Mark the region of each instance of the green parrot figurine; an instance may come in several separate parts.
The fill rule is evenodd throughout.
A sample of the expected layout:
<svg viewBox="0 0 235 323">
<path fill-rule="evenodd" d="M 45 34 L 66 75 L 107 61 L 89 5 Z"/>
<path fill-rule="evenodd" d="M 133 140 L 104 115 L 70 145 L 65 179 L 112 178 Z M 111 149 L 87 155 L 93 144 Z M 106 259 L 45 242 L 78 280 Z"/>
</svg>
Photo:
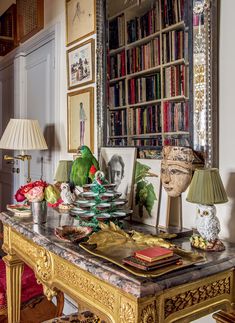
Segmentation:
<svg viewBox="0 0 235 323">
<path fill-rule="evenodd" d="M 97 160 L 93 155 L 91 151 L 88 146 L 82 145 L 84 146 L 79 147 L 77 151 L 78 155 L 80 155 L 79 157 L 75 159 L 73 163 L 71 168 L 70 179 L 70 183 L 75 186 L 79 186 L 81 187 L 84 185 L 92 182 L 94 178 L 94 176 L 97 170 L 99 170 L 99 164 Z"/>
</svg>

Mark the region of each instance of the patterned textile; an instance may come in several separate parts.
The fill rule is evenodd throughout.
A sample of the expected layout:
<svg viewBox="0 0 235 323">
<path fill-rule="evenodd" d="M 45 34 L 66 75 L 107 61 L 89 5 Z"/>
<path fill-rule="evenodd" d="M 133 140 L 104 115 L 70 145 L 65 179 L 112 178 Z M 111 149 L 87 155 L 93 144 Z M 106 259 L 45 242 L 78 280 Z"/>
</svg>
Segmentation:
<svg viewBox="0 0 235 323">
<path fill-rule="evenodd" d="M 45 321 L 42 323 L 62 323 L 66 322 L 79 323 L 105 323 L 105 322 L 100 320 L 95 314 L 89 311 L 85 311 L 83 312 L 78 314 L 78 313 L 71 314 L 66 316 L 58 317 L 60 318 L 55 318 L 51 320 Z"/>
<path fill-rule="evenodd" d="M 31 299 L 35 297 L 43 294 L 43 290 L 42 285 L 37 284 L 35 276 L 33 270 L 30 268 L 25 264 L 22 276 L 22 284 L 21 301 L 22 303 L 27 302 Z M 7 307 L 6 284 L 6 270 L 4 261 L 1 258 L 0 263 L 0 315 L 5 312 Z"/>
</svg>

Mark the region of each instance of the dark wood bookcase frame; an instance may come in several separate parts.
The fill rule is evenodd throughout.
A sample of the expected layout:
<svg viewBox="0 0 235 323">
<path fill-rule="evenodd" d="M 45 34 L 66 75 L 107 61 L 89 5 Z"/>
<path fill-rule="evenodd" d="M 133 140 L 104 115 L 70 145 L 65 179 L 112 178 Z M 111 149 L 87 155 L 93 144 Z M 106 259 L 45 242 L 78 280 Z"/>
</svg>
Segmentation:
<svg viewBox="0 0 235 323">
<path fill-rule="evenodd" d="M 5 55 L 17 46 L 16 33 L 16 4 L 12 4 L 0 17 L 0 56 L 4 56 Z"/>
<path fill-rule="evenodd" d="M 17 13 L 17 38 L 18 42 L 22 43 L 34 35 L 44 27 L 44 0 L 18 0 L 16 1 Z"/>
</svg>

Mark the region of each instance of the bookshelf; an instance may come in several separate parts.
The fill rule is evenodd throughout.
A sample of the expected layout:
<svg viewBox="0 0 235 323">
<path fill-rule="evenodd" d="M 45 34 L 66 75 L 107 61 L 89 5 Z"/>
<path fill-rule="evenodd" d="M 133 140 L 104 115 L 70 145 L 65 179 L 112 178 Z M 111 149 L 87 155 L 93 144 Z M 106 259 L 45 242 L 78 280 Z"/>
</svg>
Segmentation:
<svg viewBox="0 0 235 323">
<path fill-rule="evenodd" d="M 190 102 L 188 96 L 189 90 L 188 33 L 189 29 L 187 22 L 188 18 L 186 5 L 187 1 L 181 0 L 146 0 L 135 4 L 113 16 L 108 18 L 108 56 L 107 60 L 108 86 L 108 106 L 107 110 L 108 128 L 107 145 L 114 146 L 159 147 L 170 144 L 177 145 L 190 145 Z"/>
<path fill-rule="evenodd" d="M 4 56 L 14 48 L 17 46 L 16 35 L 16 6 L 17 5 L 13 4 L 0 16 L 0 56 Z"/>
</svg>

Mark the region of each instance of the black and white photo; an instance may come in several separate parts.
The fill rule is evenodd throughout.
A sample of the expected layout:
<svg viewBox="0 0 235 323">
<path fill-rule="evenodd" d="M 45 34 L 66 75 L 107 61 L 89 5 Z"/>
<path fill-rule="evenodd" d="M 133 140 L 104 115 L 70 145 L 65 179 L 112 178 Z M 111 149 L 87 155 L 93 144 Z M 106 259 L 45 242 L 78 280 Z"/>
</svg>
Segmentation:
<svg viewBox="0 0 235 323">
<path fill-rule="evenodd" d="M 132 198 L 133 183 L 134 175 L 134 169 L 136 157 L 136 148 L 101 148 L 100 166 L 101 170 L 105 173 L 106 177 L 110 183 L 116 183 L 115 190 L 122 193 L 122 198 L 128 199 L 128 206 L 131 206 Z"/>
</svg>

